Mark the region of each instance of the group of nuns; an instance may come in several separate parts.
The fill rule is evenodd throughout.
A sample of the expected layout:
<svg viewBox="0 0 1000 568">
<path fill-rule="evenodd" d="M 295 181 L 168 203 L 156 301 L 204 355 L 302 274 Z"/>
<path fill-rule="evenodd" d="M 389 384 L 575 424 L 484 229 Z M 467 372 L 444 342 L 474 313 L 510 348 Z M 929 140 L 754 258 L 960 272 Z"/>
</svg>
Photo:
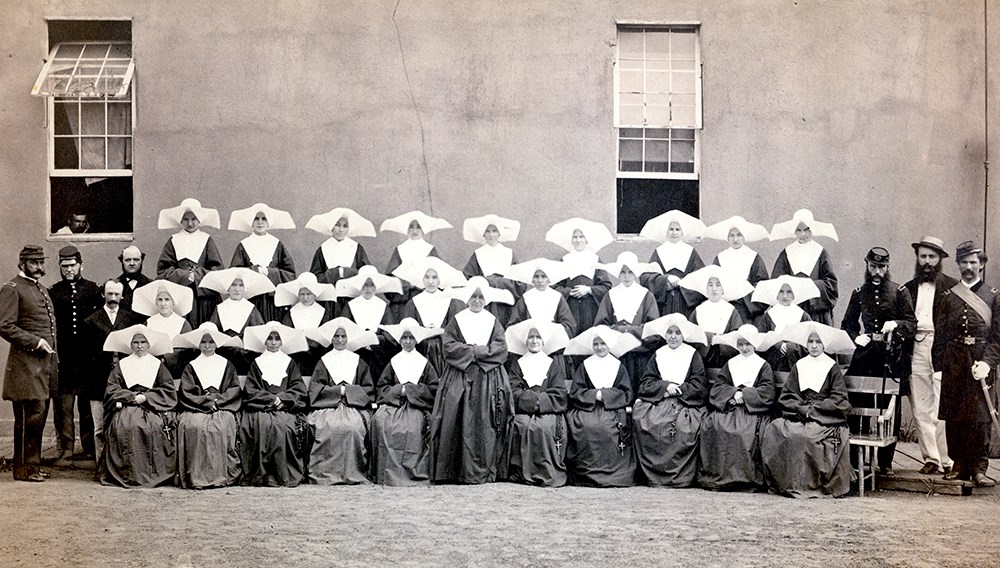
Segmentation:
<svg viewBox="0 0 1000 568">
<path fill-rule="evenodd" d="M 630 251 L 602 264 L 597 251 L 615 240 L 605 225 L 577 217 L 555 224 L 545 238 L 569 251 L 559 261 L 540 258 L 521 263 L 504 243 L 516 240 L 521 224 L 493 214 L 464 221 L 464 239 L 479 244 L 462 272 L 442 261 L 425 235 L 452 225 L 416 210 L 384 221 L 380 229 L 406 235 L 381 274 L 355 237 L 376 237 L 374 225 L 352 209 L 340 208 L 312 217 L 305 226 L 330 237 L 317 248 L 309 272 L 298 273 L 283 243 L 269 231 L 296 227 L 289 213 L 261 204 L 232 213 L 228 229 L 246 231 L 226 269 L 206 226 L 220 228 L 218 212 L 189 199 L 160 213 L 159 228 L 177 230 L 162 248 L 155 280 L 135 290 L 131 309 L 149 317 L 147 323 L 111 333 L 103 348 L 123 354 L 110 376 L 105 398 L 107 448 L 101 463 L 101 481 L 131 488 L 175 483 L 188 489 L 244 485 L 482 483 L 503 480 L 541 486 L 661 486 L 773 492 L 791 496 L 841 496 L 850 488 L 846 382 L 832 354 L 849 353 L 854 345 L 845 332 L 830 327 L 838 287 L 827 252 L 813 237 L 837 238 L 834 228 L 803 209 L 770 230 L 737 216 L 709 226 L 679 210 L 650 219 L 640 234 L 660 242 L 646 264 Z M 794 238 L 779 256 L 770 275 L 761 257 L 745 242 Z M 688 240 L 721 239 L 730 244 L 707 267 Z"/>
</svg>

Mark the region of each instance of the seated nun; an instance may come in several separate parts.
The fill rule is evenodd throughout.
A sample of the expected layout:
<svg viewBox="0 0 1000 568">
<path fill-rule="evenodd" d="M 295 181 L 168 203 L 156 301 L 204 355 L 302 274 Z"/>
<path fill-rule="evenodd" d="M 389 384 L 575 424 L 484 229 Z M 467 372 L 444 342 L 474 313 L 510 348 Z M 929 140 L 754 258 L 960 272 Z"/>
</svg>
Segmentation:
<svg viewBox="0 0 1000 568">
<path fill-rule="evenodd" d="M 192 310 L 194 296 L 190 288 L 164 280 L 156 280 L 136 289 L 133 296 L 133 310 L 137 313 L 149 316 L 145 324 L 151 329 L 167 335 L 171 342 L 179 335 L 192 330 L 191 325 L 184 316 Z M 189 356 L 183 349 L 174 349 L 164 354 L 161 358 L 175 381 L 179 381 L 186 365 L 195 355 Z"/>
<path fill-rule="evenodd" d="M 183 348 L 198 348 L 201 354 L 187 365 L 182 375 L 178 397 L 177 479 L 179 487 L 197 489 L 229 486 L 238 483 L 241 473 L 240 457 L 237 448 L 239 423 L 238 416 L 242 403 L 242 391 L 234 367 L 227 359 L 216 353 L 217 347 L 243 347 L 239 337 L 231 337 L 219 331 L 214 324 L 207 322 L 192 331 L 178 336 L 173 344 Z"/>
<path fill-rule="evenodd" d="M 422 326 L 432 329 L 444 329 L 455 315 L 466 308 L 465 303 L 452 297 L 446 290 L 455 287 L 467 285 L 467 280 L 460 272 L 437 257 L 427 257 L 400 265 L 393 274 L 405 281 L 413 288 L 422 288 L 422 291 L 411 298 L 403 309 L 404 318 L 413 318 Z M 427 358 L 440 378 L 446 368 L 441 335 L 436 335 L 418 343 L 417 350 Z"/>
<path fill-rule="evenodd" d="M 312 260 L 310 272 L 315 275 L 319 283 L 334 284 L 341 279 L 355 276 L 361 267 L 371 263 L 364 248 L 354 237 L 376 237 L 377 233 L 372 222 L 351 209 L 340 207 L 323 214 L 313 215 L 305 227 L 330 237 L 316 250 Z M 339 315 L 344 302 L 336 301 L 329 304 L 330 318 Z"/>
<path fill-rule="evenodd" d="M 587 355 L 582 364 L 576 369 L 570 391 L 569 408 L 566 414 L 568 437 L 566 460 L 570 484 L 598 487 L 622 487 L 635 485 L 635 458 L 629 413 L 632 398 L 631 379 L 618 357 L 639 346 L 641 342 L 629 333 L 617 332 L 604 325 L 598 325 L 587 330 L 571 340 L 565 351 L 568 355 Z"/>
<path fill-rule="evenodd" d="M 709 386 L 701 356 L 691 344 L 704 345 L 707 341 L 704 331 L 675 312 L 644 325 L 644 337 L 659 336 L 666 340 L 666 344 L 658 349 L 650 360 L 642 377 L 632 415 L 640 479 L 649 485 L 673 487 L 691 487 L 697 478 L 699 432 L 704 415 Z"/>
<path fill-rule="evenodd" d="M 293 281 L 278 285 L 275 291 L 275 302 L 278 307 L 290 306 L 281 323 L 289 327 L 305 332 L 307 336 L 307 350 L 293 355 L 303 376 L 310 376 L 319 358 L 326 352 L 329 341 L 325 343 L 315 332 L 323 324 L 333 319 L 332 311 L 325 308 L 324 303 L 333 303 L 337 297 L 336 288 L 331 284 L 320 283 L 312 273 L 302 273 Z"/>
<path fill-rule="evenodd" d="M 228 229 L 250 234 L 238 243 L 230 263 L 230 267 L 246 267 L 267 278 L 273 284 L 270 291 L 253 296 L 247 296 L 253 303 L 265 321 L 280 321 L 284 313 L 274 305 L 273 287 L 292 280 L 297 276 L 293 260 L 283 243 L 277 238 L 269 233 L 270 230 L 289 230 L 297 228 L 288 212 L 272 208 L 262 203 L 257 203 L 249 208 L 233 211 L 229 219 Z"/>
<path fill-rule="evenodd" d="M 374 377 L 379 377 L 388 360 L 395 354 L 397 348 L 380 329 L 381 325 L 392 324 L 396 321 L 387 301 L 383 299 L 384 295 L 399 295 L 402 291 L 401 279 L 380 274 L 374 266 L 368 265 L 361 268 L 356 276 L 339 280 L 336 286 L 339 297 L 351 298 L 346 304 L 341 315 L 357 323 L 362 329 L 375 333 L 378 340 L 378 344 L 361 349 L 358 353 L 365 361 Z"/>
<path fill-rule="evenodd" d="M 354 351 L 378 343 L 375 334 L 362 328 L 347 318 L 338 317 L 324 325 L 322 331 L 329 334 L 333 349 L 324 355 L 317 364 L 309 385 L 309 403 L 311 410 L 308 417 L 313 443 L 309 456 L 308 475 L 309 483 L 321 485 L 367 483 L 368 460 L 367 439 L 375 393 L 375 386 L 367 364 Z"/>
<path fill-rule="evenodd" d="M 296 364 L 290 355 L 308 349 L 302 332 L 273 321 L 259 326 L 248 327 L 245 331 L 245 348 L 260 355 L 252 361 L 244 386 L 243 411 L 239 432 L 243 485 L 296 487 L 304 481 L 306 460 L 311 443 L 306 415 L 308 404 L 307 388 Z"/>
<path fill-rule="evenodd" d="M 768 279 L 767 268 L 761 256 L 745 243 L 767 240 L 770 233 L 764 226 L 749 222 L 740 216 L 734 216 L 707 227 L 704 237 L 727 241 L 730 246 L 715 257 L 713 264 L 720 266 L 727 272 L 750 283 L 753 287 L 760 281 Z M 766 305 L 754 304 L 748 295 L 740 299 L 731 301 L 745 323 L 752 323 L 762 313 Z"/>
<path fill-rule="evenodd" d="M 521 356 L 511 365 L 510 378 L 515 411 L 509 444 L 507 479 L 514 482 L 547 487 L 560 487 L 567 483 L 567 473 L 565 460 L 568 437 L 565 415 L 568 406 L 567 382 L 562 356 L 550 356 L 565 348 L 569 341 L 564 326 L 544 320 L 529 319 L 509 327 L 505 334 L 509 351 Z"/>
<path fill-rule="evenodd" d="M 416 350 L 417 345 L 434 336 L 439 336 L 444 330 L 421 327 L 413 318 L 405 318 L 399 325 L 384 325 L 380 327 L 395 340 L 401 349 L 387 364 L 377 383 L 377 406 L 371 426 L 371 453 L 370 477 L 377 484 L 401 486 L 429 485 L 431 469 L 430 418 L 438 385 L 438 375 L 428 360 Z"/>
<path fill-rule="evenodd" d="M 718 341 L 735 348 L 739 352 L 723 366 L 717 378 L 712 382 L 709 397 L 709 412 L 702 422 L 699 445 L 701 463 L 698 478 L 699 486 L 714 490 L 761 490 L 766 488 L 760 454 L 760 438 L 771 417 L 771 412 L 778 396 L 770 366 L 755 351 L 764 337 L 752 325 L 744 324 L 738 330 L 715 337 Z"/>
<path fill-rule="evenodd" d="M 446 327 L 443 336 L 443 347 L 447 367 L 441 379 L 434 409 L 431 435 L 434 446 L 434 482 L 480 484 L 495 481 L 502 472 L 501 463 L 508 437 L 513 412 L 509 377 L 503 366 L 508 354 L 504 332 L 494 315 L 484 309 L 488 303 L 497 301 L 512 304 L 513 298 L 509 291 L 492 288 L 483 277 L 472 277 L 465 287 L 452 289 L 450 293 L 467 304 L 468 308 L 458 313 Z"/>
<path fill-rule="evenodd" d="M 845 354 L 853 352 L 854 344 L 846 332 L 815 322 L 806 322 L 789 325 L 780 335 L 784 339 L 807 347 L 808 356 L 799 359 L 792 368 L 778 400 L 781 416 L 772 421 L 764 430 L 761 447 L 765 478 L 771 491 L 791 497 L 839 497 L 849 493 L 852 474 L 849 453 L 849 430 L 846 419 L 850 411 L 846 381 L 837 362 L 826 353 Z"/>
<path fill-rule="evenodd" d="M 797 304 L 819 297 L 819 291 L 814 282 L 808 278 L 784 275 L 758 283 L 752 296 L 752 302 L 770 305 L 758 319 L 755 325 L 759 331 L 775 336 L 779 335 L 787 325 L 811 321 L 809 314 Z M 790 371 L 795 362 L 806 354 L 805 348 L 792 342 L 782 341 L 768 341 L 772 345 L 764 353 L 764 357 L 771 367 L 773 372 L 785 372 Z"/>
<path fill-rule="evenodd" d="M 679 286 L 680 279 L 705 265 L 699 254 L 687 241 L 698 241 L 703 235 L 706 227 L 700 220 L 678 210 L 671 210 L 647 221 L 640 232 L 640 236 L 654 240 L 661 243 L 651 255 L 650 262 L 658 267 L 657 271 L 643 272 L 639 278 L 641 284 L 653 293 L 658 305 L 659 314 L 681 313 L 688 317 L 691 310 L 690 299 Z"/>
<path fill-rule="evenodd" d="M 407 239 L 395 247 L 385 270 L 385 274 L 392 274 L 395 269 L 405 262 L 416 260 L 429 256 L 440 257 L 434 245 L 425 240 L 425 235 L 433 231 L 452 228 L 451 224 L 444 219 L 430 216 L 420 211 L 411 211 L 398 216 L 387 219 L 380 226 L 380 232 L 388 231 L 406 235 Z M 410 288 L 404 285 L 402 293 L 388 296 L 390 304 L 390 310 L 393 315 L 393 322 L 402 319 L 402 309 L 411 298 L 419 292 L 420 288 Z"/>
<path fill-rule="evenodd" d="M 714 336 L 736 330 L 744 322 L 732 303 L 751 293 L 754 289 L 747 281 L 735 276 L 716 265 L 709 265 L 686 276 L 680 281 L 680 287 L 704 298 L 694 309 L 688 318 L 705 332 L 708 342 L 700 352 L 707 368 L 720 369 L 732 356 L 736 355 L 736 350 L 729 346 L 716 344 L 713 340 Z"/>
<path fill-rule="evenodd" d="M 511 266 L 518 262 L 511 248 L 500 243 L 516 241 L 521 227 L 518 221 L 501 217 L 494 214 L 466 219 L 463 224 L 463 236 L 465 240 L 482 245 L 474 251 L 462 272 L 466 279 L 482 275 L 492 287 L 509 291 L 516 301 L 525 290 L 525 285 L 506 276 Z M 486 309 L 496 317 L 503 328 L 514 322 L 510 322 L 511 306 L 501 303 L 490 303 Z"/>
<path fill-rule="evenodd" d="M 223 333 L 243 339 L 245 327 L 263 325 L 264 319 L 250 299 L 274 291 L 273 283 L 265 276 L 248 268 L 230 268 L 209 273 L 202 281 L 201 287 L 213 290 L 224 296 L 224 300 L 217 305 L 209 321 L 217 326 Z M 244 349 L 226 348 L 220 349 L 219 354 L 229 359 L 234 365 L 238 375 L 245 375 L 249 370 L 253 355 Z"/>
<path fill-rule="evenodd" d="M 172 352 L 171 340 L 167 335 L 154 331 L 143 324 L 110 333 L 103 346 L 106 351 L 132 353 L 119 360 L 109 378 L 104 399 L 106 438 L 103 467 L 99 468 L 102 484 L 126 487 L 154 487 L 172 483 L 176 472 L 176 417 L 174 411 L 177 401 L 177 395 L 171 376 L 162 362 L 155 357 Z"/>
<path fill-rule="evenodd" d="M 165 242 L 157 264 L 157 279 L 164 279 L 190 288 L 194 295 L 194 306 L 187 317 L 193 327 L 208 321 L 219 298 L 215 292 L 199 288 L 201 280 L 209 271 L 222 269 L 224 265 L 216 244 L 210 235 L 201 230 L 202 226 L 220 228 L 219 214 L 216 209 L 202 207 L 198 199 L 186 198 L 178 206 L 161 210 L 159 214 L 158 229 L 180 229 Z"/>
</svg>

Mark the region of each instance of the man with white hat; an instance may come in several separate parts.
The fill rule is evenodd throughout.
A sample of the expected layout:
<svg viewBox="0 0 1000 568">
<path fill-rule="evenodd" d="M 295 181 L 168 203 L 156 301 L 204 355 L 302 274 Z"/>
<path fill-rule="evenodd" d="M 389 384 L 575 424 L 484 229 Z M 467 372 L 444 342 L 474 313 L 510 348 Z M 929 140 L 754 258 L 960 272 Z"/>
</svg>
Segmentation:
<svg viewBox="0 0 1000 568">
<path fill-rule="evenodd" d="M 941 239 L 931 236 L 923 236 L 919 241 L 912 244 L 916 258 L 914 278 L 904 285 L 911 297 L 917 322 L 916 334 L 911 345 L 910 393 L 909 398 L 924 466 L 919 471 L 926 475 L 952 471 L 952 462 L 948 455 L 944 421 L 938 420 L 938 412 L 941 388 L 941 372 L 934 372 L 931 357 L 932 347 L 935 342 L 934 318 L 942 310 L 941 303 L 945 292 L 957 284 L 957 280 L 943 273 L 941 261 L 949 256 Z"/>
</svg>

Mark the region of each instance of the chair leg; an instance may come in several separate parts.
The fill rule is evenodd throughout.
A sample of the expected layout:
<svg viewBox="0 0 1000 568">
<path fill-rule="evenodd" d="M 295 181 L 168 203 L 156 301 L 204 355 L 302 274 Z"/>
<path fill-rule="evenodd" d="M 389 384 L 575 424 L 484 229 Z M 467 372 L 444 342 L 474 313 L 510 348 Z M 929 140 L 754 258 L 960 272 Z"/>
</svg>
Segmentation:
<svg viewBox="0 0 1000 568">
<path fill-rule="evenodd" d="M 865 477 L 865 462 L 866 454 L 863 446 L 857 446 L 858 455 L 857 462 L 857 469 L 859 484 L 858 486 L 859 490 L 859 497 L 864 497 L 864 492 L 866 480 Z"/>
</svg>

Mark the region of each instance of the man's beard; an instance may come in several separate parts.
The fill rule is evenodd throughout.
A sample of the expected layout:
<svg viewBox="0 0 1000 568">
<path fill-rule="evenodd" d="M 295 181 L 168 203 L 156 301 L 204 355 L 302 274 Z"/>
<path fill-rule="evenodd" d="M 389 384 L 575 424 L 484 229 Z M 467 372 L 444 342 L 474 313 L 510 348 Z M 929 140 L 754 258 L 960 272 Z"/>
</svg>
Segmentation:
<svg viewBox="0 0 1000 568">
<path fill-rule="evenodd" d="M 865 282 L 880 289 L 885 289 L 887 286 L 887 284 L 890 280 L 890 274 L 888 270 L 885 273 L 881 278 L 879 283 L 877 285 L 874 280 L 876 278 L 872 276 L 871 273 L 866 270 L 865 275 Z"/>
<path fill-rule="evenodd" d="M 933 282 L 942 271 L 942 267 L 940 262 L 936 264 L 932 265 L 931 264 L 921 265 L 918 260 L 915 265 L 914 276 L 915 279 L 921 282 Z"/>
</svg>

